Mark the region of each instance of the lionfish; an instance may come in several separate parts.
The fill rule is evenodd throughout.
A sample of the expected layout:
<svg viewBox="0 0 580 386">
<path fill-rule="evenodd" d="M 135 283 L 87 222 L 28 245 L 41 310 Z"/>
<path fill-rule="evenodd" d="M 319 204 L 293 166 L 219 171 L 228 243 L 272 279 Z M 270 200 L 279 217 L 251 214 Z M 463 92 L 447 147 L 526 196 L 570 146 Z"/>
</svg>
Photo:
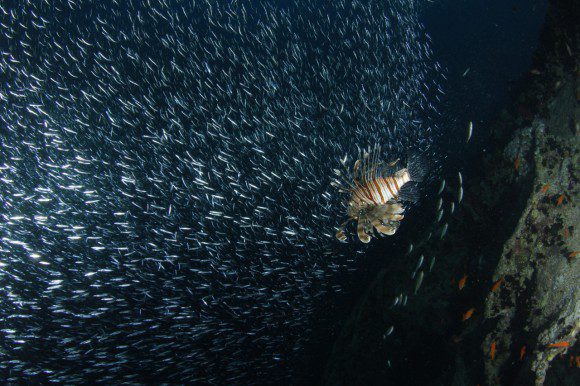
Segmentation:
<svg viewBox="0 0 580 386">
<path fill-rule="evenodd" d="M 380 159 L 380 146 L 375 145 L 373 150 L 359 151 L 359 155 L 350 174 L 346 166 L 346 156 L 341 161 L 344 168 L 344 172 L 334 169 L 337 178 L 331 183 L 341 191 L 350 195 L 347 206 L 347 214 L 349 218 L 341 225 L 335 236 L 341 241 L 346 241 L 345 228 L 348 223 L 353 220 L 358 221 L 357 232 L 359 239 L 364 243 L 370 242 L 373 229 L 384 235 L 394 235 L 404 217 L 405 208 L 402 202 L 415 202 L 417 198 L 417 189 L 411 182 L 420 182 L 425 172 L 418 157 L 410 157 L 407 166 L 398 168 L 399 159 L 387 163 Z"/>
</svg>

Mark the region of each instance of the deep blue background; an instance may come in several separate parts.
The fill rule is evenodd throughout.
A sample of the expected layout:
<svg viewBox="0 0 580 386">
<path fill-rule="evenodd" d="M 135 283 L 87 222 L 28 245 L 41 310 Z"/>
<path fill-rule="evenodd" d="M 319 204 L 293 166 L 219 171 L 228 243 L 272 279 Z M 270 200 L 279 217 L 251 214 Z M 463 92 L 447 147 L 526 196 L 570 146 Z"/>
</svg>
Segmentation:
<svg viewBox="0 0 580 386">
<path fill-rule="evenodd" d="M 434 56 L 446 70 L 447 82 L 444 86 L 446 93 L 444 101 L 446 108 L 443 112 L 448 118 L 450 127 L 444 128 L 446 133 L 458 133 L 458 143 L 464 143 L 467 123 L 473 120 L 475 127 L 473 141 L 477 142 L 484 138 L 486 129 L 502 109 L 509 105 L 511 85 L 531 69 L 533 52 L 537 49 L 539 33 L 547 8 L 547 0 L 441 0 L 431 3 L 427 2 L 422 13 L 422 20 L 433 43 Z M 463 77 L 463 73 L 469 68 L 469 72 Z M 488 144 L 479 142 L 483 148 Z M 474 151 L 482 151 L 481 147 Z"/>
</svg>

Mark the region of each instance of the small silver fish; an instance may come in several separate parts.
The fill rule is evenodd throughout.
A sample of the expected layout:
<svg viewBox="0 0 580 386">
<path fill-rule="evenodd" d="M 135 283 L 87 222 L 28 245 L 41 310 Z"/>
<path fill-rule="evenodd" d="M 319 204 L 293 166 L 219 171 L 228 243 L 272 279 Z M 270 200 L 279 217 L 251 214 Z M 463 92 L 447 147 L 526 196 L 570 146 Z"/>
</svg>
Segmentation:
<svg viewBox="0 0 580 386">
<path fill-rule="evenodd" d="M 433 256 L 430 261 L 429 268 L 429 272 L 431 272 L 434 266 L 436 258 L 437 257 Z"/>
<path fill-rule="evenodd" d="M 440 239 L 444 239 L 442 238 L 446 235 L 448 227 L 448 223 L 445 223 L 442 228 L 441 231 Z"/>
<path fill-rule="evenodd" d="M 416 267 L 414 271 L 417 271 L 422 265 L 424 261 L 424 255 L 421 255 L 419 259 L 418 260 Z"/>
<path fill-rule="evenodd" d="M 468 127 L 468 131 L 467 140 L 466 142 L 470 142 L 469 141 L 472 135 L 473 129 L 473 124 L 470 120 Z"/>
<path fill-rule="evenodd" d="M 416 294 L 421 286 L 423 280 L 424 274 L 423 270 L 422 272 L 421 270 L 417 276 L 417 277 L 415 285 L 415 289 L 414 293 Z"/>
<path fill-rule="evenodd" d="M 441 183 L 440 187 L 437 194 L 440 195 L 443 191 L 445 187 L 446 183 L 445 179 L 443 179 Z"/>
</svg>

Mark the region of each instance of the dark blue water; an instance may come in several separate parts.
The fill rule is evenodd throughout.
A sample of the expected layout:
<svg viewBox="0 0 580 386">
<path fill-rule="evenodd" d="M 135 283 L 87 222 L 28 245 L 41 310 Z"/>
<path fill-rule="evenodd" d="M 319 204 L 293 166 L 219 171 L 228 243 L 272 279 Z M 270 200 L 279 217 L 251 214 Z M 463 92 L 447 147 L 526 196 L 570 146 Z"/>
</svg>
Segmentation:
<svg viewBox="0 0 580 386">
<path fill-rule="evenodd" d="M 540 28 L 544 20 L 548 1 L 447 1 L 443 0 L 427 7 L 423 13 L 423 19 L 429 34 L 433 40 L 433 48 L 439 61 L 448 71 L 448 92 L 457 108 L 461 105 L 465 114 L 473 116 L 475 121 L 495 116 L 500 108 L 505 108 L 509 97 L 510 85 L 531 69 L 533 54 L 537 47 Z"/>
</svg>

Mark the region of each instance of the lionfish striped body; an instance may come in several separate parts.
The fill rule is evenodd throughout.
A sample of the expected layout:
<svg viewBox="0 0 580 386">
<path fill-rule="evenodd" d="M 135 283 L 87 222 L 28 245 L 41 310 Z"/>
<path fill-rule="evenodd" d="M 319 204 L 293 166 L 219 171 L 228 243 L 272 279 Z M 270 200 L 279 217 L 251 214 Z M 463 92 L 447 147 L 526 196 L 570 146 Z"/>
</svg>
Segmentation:
<svg viewBox="0 0 580 386">
<path fill-rule="evenodd" d="M 401 168 L 397 170 L 398 159 L 387 164 L 383 163 L 380 159 L 380 147 L 376 145 L 372 151 L 365 151 L 354 164 L 352 174 L 346 168 L 346 157 L 341 161 L 346 171 L 345 175 L 338 170 L 334 170 L 338 178 L 332 183 L 342 191 L 349 194 L 347 209 L 348 220 L 342 224 L 335 237 L 344 242 L 346 238 L 344 228 L 350 221 L 354 220 L 358 222 L 357 233 L 360 240 L 364 243 L 369 243 L 374 229 L 381 234 L 392 235 L 396 232 L 404 215 L 404 207 L 401 201 L 414 201 L 413 191 L 409 188 L 408 182 L 420 180 L 421 169 L 416 164 Z"/>
</svg>

